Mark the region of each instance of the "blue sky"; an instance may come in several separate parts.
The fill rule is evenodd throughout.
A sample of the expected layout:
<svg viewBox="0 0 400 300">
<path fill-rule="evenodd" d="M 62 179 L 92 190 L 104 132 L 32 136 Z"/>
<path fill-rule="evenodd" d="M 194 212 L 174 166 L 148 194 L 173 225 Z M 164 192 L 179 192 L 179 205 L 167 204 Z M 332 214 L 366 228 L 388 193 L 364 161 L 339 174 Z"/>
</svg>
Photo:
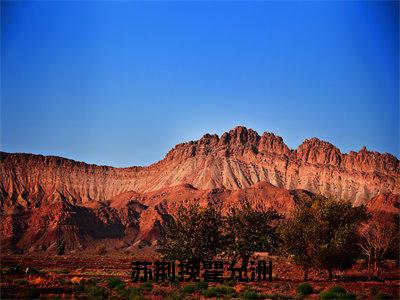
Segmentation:
<svg viewBox="0 0 400 300">
<path fill-rule="evenodd" d="M 399 6 L 398 2 L 186 2 L 3 2 L 1 8 L 1 150 L 9 152 L 27 152 L 63 156 L 92 163 L 119 166 L 146 165 L 159 160 L 177 143 L 197 139 L 207 132 L 221 134 L 237 125 L 243 125 L 261 132 L 268 131 L 281 135 L 291 148 L 296 148 L 304 139 L 316 136 L 337 145 L 342 152 L 357 150 L 366 145 L 368 149 L 391 153 L 399 157 Z"/>
</svg>

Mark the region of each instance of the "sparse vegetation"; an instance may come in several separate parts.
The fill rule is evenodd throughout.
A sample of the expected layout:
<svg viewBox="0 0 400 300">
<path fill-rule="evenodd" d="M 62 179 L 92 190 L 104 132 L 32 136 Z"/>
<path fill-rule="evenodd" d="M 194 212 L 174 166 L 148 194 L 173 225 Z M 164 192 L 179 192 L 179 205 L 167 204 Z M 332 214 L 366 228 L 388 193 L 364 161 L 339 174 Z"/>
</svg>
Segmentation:
<svg viewBox="0 0 400 300">
<path fill-rule="evenodd" d="M 241 299 L 257 299 L 261 298 L 261 295 L 256 292 L 257 291 L 251 290 L 247 290 L 243 292 L 240 296 Z"/>
<path fill-rule="evenodd" d="M 298 295 L 301 296 L 305 296 L 313 293 L 313 288 L 311 284 L 307 283 L 303 283 L 299 284 L 296 290 Z"/>
<path fill-rule="evenodd" d="M 149 292 L 151 292 L 153 288 L 153 284 L 150 282 L 146 282 L 142 284 L 141 287 L 144 291 Z"/>
<path fill-rule="evenodd" d="M 196 290 L 200 290 L 207 289 L 209 285 L 208 282 L 207 282 L 202 281 L 198 282 L 195 284 Z"/>
<path fill-rule="evenodd" d="M 336 286 L 331 288 L 326 291 L 320 293 L 320 298 L 323 300 L 349 300 L 356 299 L 355 295 L 352 294 L 347 292 L 345 289 L 339 286 Z"/>
<path fill-rule="evenodd" d="M 382 263 L 388 252 L 391 248 L 395 249 L 396 255 L 399 258 L 398 238 L 399 240 L 399 223 L 396 222 L 396 218 L 384 213 L 375 213 L 368 223 L 361 227 L 359 231 L 361 236 L 360 245 L 367 259 L 368 274 L 371 274 L 370 270 L 372 265 L 374 276 L 380 278 L 381 276 L 381 271 Z"/>
<path fill-rule="evenodd" d="M 234 290 L 232 287 L 222 286 L 214 286 L 207 289 L 205 289 L 201 290 L 201 294 L 205 297 L 209 298 L 214 297 L 218 297 L 223 296 L 230 295 L 234 294 Z"/>
<path fill-rule="evenodd" d="M 182 289 L 182 291 L 185 293 L 191 294 L 195 292 L 196 290 L 196 288 L 194 284 L 189 284 L 185 285 Z"/>
<path fill-rule="evenodd" d="M 69 274 L 70 272 L 70 270 L 68 269 L 62 269 L 58 270 L 53 271 L 58 274 Z"/>
<path fill-rule="evenodd" d="M 127 299 L 142 299 L 143 297 L 143 289 L 134 287 L 129 287 L 125 289 L 118 289 L 117 291 L 120 296 Z"/>
<path fill-rule="evenodd" d="M 107 297 L 107 293 L 105 289 L 105 288 L 97 286 L 85 286 L 84 289 L 85 293 L 87 294 L 89 298 L 96 299 L 106 299 Z"/>
<path fill-rule="evenodd" d="M 125 285 L 121 280 L 120 278 L 115 277 L 111 277 L 107 279 L 108 283 L 108 287 L 111 289 L 124 288 L 125 286 Z"/>
</svg>

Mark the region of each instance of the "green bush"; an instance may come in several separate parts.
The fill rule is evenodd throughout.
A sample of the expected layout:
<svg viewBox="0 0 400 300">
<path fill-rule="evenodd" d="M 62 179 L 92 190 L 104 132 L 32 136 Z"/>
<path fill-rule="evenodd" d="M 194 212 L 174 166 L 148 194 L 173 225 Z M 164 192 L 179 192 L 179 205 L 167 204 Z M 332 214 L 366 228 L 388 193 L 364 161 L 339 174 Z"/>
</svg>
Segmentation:
<svg viewBox="0 0 400 300">
<path fill-rule="evenodd" d="M 189 285 L 185 285 L 182 290 L 185 293 L 191 294 L 195 292 L 196 290 L 196 286 L 192 284 L 187 284 Z"/>
<path fill-rule="evenodd" d="M 55 273 L 60 274 L 69 274 L 70 272 L 70 270 L 68 269 L 59 269 L 61 270 L 56 270 Z"/>
<path fill-rule="evenodd" d="M 217 289 L 214 287 L 212 287 L 201 291 L 201 293 L 204 297 L 208 298 L 217 297 L 219 296 Z"/>
<path fill-rule="evenodd" d="M 85 288 L 84 289 L 89 298 L 96 299 L 105 299 L 107 298 L 107 294 L 105 288 L 96 286 L 85 286 Z"/>
<path fill-rule="evenodd" d="M 130 299 L 142 299 L 143 297 L 143 291 L 141 288 L 129 287 L 130 288 L 122 289 L 118 289 L 117 291 L 119 295 L 123 298 Z"/>
<path fill-rule="evenodd" d="M 313 288 L 311 284 L 307 283 L 303 283 L 299 284 L 296 290 L 298 295 L 301 296 L 305 296 L 313 293 Z"/>
<path fill-rule="evenodd" d="M 229 295 L 234 293 L 234 289 L 232 287 L 224 286 L 219 286 L 221 287 L 217 287 L 217 290 L 220 295 Z"/>
<path fill-rule="evenodd" d="M 243 292 L 240 296 L 241 299 L 259 299 L 259 295 L 256 291 L 252 290 L 247 290 Z"/>
<path fill-rule="evenodd" d="M 225 282 L 226 285 L 232 287 L 234 287 L 236 285 L 236 281 L 232 280 L 233 281 L 229 281 Z"/>
<path fill-rule="evenodd" d="M 175 292 L 170 295 L 166 297 L 165 298 L 165 299 L 170 300 L 182 300 L 186 298 L 185 294 L 184 294 L 180 292 Z"/>
<path fill-rule="evenodd" d="M 143 290 L 143 291 L 147 292 L 151 292 L 153 288 L 153 284 L 150 282 L 146 282 L 142 284 L 141 287 Z"/>
<path fill-rule="evenodd" d="M 263 294 L 259 294 L 259 298 L 261 299 L 265 299 L 282 300 L 292 300 L 295 299 L 289 296 L 278 294 L 269 294 L 265 295 Z"/>
<path fill-rule="evenodd" d="M 123 288 L 125 285 L 120 279 L 121 278 L 115 277 L 112 277 L 108 278 L 108 287 L 111 289 L 119 288 Z"/>
<path fill-rule="evenodd" d="M 209 284 L 207 283 L 209 282 L 200 281 L 202 282 L 197 282 L 196 285 L 196 289 L 198 290 L 202 290 L 207 289 Z"/>
<path fill-rule="evenodd" d="M 222 286 L 218 286 L 214 287 L 211 287 L 207 289 L 202 289 L 201 292 L 202 295 L 208 298 L 214 297 L 218 297 L 223 296 L 234 294 L 234 290 L 232 287 Z"/>
<path fill-rule="evenodd" d="M 337 286 L 335 287 L 333 287 L 324 292 L 320 293 L 320 298 L 324 300 L 350 300 L 355 299 L 355 295 L 352 294 L 347 292 L 344 288 Z"/>
</svg>

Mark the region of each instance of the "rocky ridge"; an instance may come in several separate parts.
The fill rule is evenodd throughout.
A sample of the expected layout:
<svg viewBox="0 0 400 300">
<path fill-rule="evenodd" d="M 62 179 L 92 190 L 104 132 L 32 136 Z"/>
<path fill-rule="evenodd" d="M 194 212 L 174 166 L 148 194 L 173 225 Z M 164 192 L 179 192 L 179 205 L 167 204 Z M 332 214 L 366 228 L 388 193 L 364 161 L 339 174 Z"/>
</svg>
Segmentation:
<svg viewBox="0 0 400 300">
<path fill-rule="evenodd" d="M 0 230 L 2 245 L 9 249 L 32 249 L 40 251 L 54 248 L 55 242 L 61 236 L 65 237 L 69 249 L 90 248 L 100 240 L 121 249 L 151 246 L 156 242 L 160 224 L 182 203 L 217 203 L 225 210 L 246 200 L 256 207 L 273 207 L 285 214 L 295 207 L 295 198 L 289 190 L 304 190 L 330 197 L 351 201 L 355 205 L 369 203 L 369 199 L 379 197 L 373 207 L 381 206 L 383 195 L 389 195 L 390 203 L 396 203 L 400 189 L 400 161 L 392 155 L 369 151 L 364 148 L 359 151 L 344 154 L 332 144 L 315 138 L 306 140 L 296 149 L 290 150 L 281 138 L 271 133 L 259 134 L 251 129 L 237 127 L 220 136 L 207 134 L 198 140 L 180 144 L 169 151 L 164 159 L 147 167 L 117 168 L 93 165 L 58 157 L 27 154 L 17 154 L 1 153 L 0 168 L 0 193 L 2 220 Z"/>
</svg>

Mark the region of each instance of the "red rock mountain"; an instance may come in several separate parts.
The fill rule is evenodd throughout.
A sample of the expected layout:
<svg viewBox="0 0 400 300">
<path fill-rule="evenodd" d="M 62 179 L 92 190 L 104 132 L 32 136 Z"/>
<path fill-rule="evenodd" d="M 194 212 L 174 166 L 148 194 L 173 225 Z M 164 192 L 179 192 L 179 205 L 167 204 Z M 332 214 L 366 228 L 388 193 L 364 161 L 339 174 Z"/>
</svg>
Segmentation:
<svg viewBox="0 0 400 300">
<path fill-rule="evenodd" d="M 159 227 L 165 218 L 183 202 L 217 203 L 225 209 L 246 200 L 259 207 L 272 206 L 283 213 L 290 211 L 295 205 L 295 196 L 289 190 L 304 190 L 350 201 L 357 206 L 379 195 L 391 195 L 397 199 L 400 192 L 400 164 L 398 159 L 391 155 L 363 150 L 343 154 L 333 145 L 315 138 L 305 141 L 295 150 L 288 149 L 281 138 L 271 133 L 258 134 L 254 130 L 237 127 L 221 136 L 206 134 L 199 140 L 180 144 L 170 151 L 164 159 L 147 167 L 116 168 L 104 166 L 91 165 L 63 158 L 28 154 L 15 154 L 1 153 L 0 193 L 2 220 L 0 228 L 2 247 L 6 249 L 29 249 L 34 250 L 53 249 L 58 238 L 63 235 L 69 249 L 92 248 L 98 240 L 119 249 L 128 249 L 150 245 L 156 241 Z"/>
</svg>

